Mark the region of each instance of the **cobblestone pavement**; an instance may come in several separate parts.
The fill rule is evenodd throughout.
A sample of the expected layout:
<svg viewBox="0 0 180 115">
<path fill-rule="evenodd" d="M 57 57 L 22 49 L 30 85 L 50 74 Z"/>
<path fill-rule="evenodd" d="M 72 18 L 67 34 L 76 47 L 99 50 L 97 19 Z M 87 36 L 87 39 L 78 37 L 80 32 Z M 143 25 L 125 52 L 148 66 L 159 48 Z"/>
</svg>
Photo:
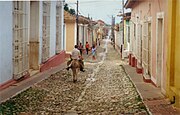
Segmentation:
<svg viewBox="0 0 180 115">
<path fill-rule="evenodd" d="M 13 98 L 2 104 L 0 109 L 6 113 L 11 112 L 19 112 L 20 114 L 29 115 L 75 115 L 79 114 L 84 115 L 117 115 L 122 114 L 131 115 L 144 115 L 148 114 L 147 110 L 139 95 L 130 79 L 126 74 L 122 66 L 120 66 L 124 63 L 119 60 L 120 55 L 114 50 L 110 43 L 104 40 L 104 44 L 99 47 L 97 51 L 97 59 L 93 61 L 91 56 L 87 56 L 85 60 L 85 68 L 86 72 L 78 74 L 78 82 L 73 84 L 72 79 L 71 71 L 62 70 L 51 76 L 45 80 L 34 85 L 27 90 L 19 94 Z"/>
</svg>

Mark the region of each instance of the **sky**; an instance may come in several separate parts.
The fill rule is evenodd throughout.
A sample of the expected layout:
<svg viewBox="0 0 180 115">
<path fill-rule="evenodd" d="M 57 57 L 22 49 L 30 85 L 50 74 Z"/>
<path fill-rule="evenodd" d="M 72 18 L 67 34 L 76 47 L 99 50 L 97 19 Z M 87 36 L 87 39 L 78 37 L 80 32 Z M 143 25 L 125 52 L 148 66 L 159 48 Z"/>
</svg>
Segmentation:
<svg viewBox="0 0 180 115">
<path fill-rule="evenodd" d="M 90 18 L 91 16 L 93 20 L 97 20 L 101 19 L 102 20 L 106 22 L 104 23 L 111 24 L 112 22 L 112 16 L 116 17 L 115 18 L 115 22 L 118 23 L 121 21 L 121 18 L 117 16 L 121 11 L 122 13 L 122 0 L 78 0 L 79 2 L 79 11 L 80 15 L 82 15 L 88 17 L 88 13 Z M 76 6 L 77 0 L 65 0 L 65 1 L 68 5 L 71 8 L 75 9 L 76 12 Z M 127 0 L 123 0 L 125 1 Z"/>
</svg>

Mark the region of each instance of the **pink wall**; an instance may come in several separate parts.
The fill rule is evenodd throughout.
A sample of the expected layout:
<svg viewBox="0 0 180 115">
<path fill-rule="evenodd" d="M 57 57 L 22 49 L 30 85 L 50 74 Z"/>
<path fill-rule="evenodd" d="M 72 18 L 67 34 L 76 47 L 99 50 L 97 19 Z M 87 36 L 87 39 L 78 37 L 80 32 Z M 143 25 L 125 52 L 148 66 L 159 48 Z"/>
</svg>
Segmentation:
<svg viewBox="0 0 180 115">
<path fill-rule="evenodd" d="M 40 68 L 40 72 L 47 70 L 53 67 L 55 67 L 65 62 L 66 55 L 65 51 L 61 51 L 59 54 L 55 55 L 47 60 L 47 62 L 43 64 L 41 64 Z"/>
<path fill-rule="evenodd" d="M 165 89 L 166 73 L 166 63 L 167 55 L 166 57 L 167 51 L 167 14 L 168 0 L 146 0 L 142 1 L 137 1 L 137 3 L 133 6 L 132 10 L 132 14 L 131 18 L 134 22 L 135 20 L 135 14 L 140 14 L 140 20 L 144 21 L 144 17 L 147 16 L 152 17 L 151 23 L 152 33 L 151 37 L 152 41 L 152 65 L 153 63 L 152 71 L 152 75 L 156 80 L 156 67 L 154 67 L 156 64 L 156 18 L 157 12 L 164 12 L 164 31 L 163 36 L 164 34 L 163 53 L 163 71 L 164 83 L 164 87 Z"/>
</svg>

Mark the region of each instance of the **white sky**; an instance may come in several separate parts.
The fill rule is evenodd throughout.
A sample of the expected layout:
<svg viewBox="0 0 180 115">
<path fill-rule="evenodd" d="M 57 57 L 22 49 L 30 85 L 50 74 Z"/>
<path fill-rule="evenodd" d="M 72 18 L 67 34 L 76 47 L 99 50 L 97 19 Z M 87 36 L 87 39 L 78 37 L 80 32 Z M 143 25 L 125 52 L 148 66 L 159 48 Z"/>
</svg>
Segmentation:
<svg viewBox="0 0 180 115">
<path fill-rule="evenodd" d="M 89 16 L 93 18 L 93 20 L 97 20 L 100 19 L 104 21 L 109 24 L 111 24 L 112 20 L 112 15 L 116 17 L 115 18 L 116 23 L 119 23 L 121 18 L 116 16 L 121 13 L 118 12 L 122 11 L 122 0 L 79 0 L 79 11 L 81 14 L 82 15 L 88 17 L 88 13 L 89 15 Z M 76 4 L 74 4 L 78 1 L 76 0 L 65 0 L 65 2 L 69 4 L 67 5 L 71 8 L 75 9 L 76 12 Z M 123 0 L 125 1 L 127 0 Z"/>
</svg>

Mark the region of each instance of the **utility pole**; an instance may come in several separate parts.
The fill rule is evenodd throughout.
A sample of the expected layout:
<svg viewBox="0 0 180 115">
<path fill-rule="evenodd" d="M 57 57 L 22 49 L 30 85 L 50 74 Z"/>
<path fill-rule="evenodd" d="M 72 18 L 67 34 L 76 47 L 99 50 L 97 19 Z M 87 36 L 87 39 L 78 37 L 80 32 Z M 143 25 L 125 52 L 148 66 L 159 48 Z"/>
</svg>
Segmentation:
<svg viewBox="0 0 180 115">
<path fill-rule="evenodd" d="M 78 17 L 79 19 L 78 14 L 78 6 L 79 8 L 78 4 L 79 6 L 79 1 L 77 0 L 77 11 L 76 18 L 77 30 L 77 45 L 79 45 L 79 26 L 78 25 L 79 21 Z"/>
</svg>

